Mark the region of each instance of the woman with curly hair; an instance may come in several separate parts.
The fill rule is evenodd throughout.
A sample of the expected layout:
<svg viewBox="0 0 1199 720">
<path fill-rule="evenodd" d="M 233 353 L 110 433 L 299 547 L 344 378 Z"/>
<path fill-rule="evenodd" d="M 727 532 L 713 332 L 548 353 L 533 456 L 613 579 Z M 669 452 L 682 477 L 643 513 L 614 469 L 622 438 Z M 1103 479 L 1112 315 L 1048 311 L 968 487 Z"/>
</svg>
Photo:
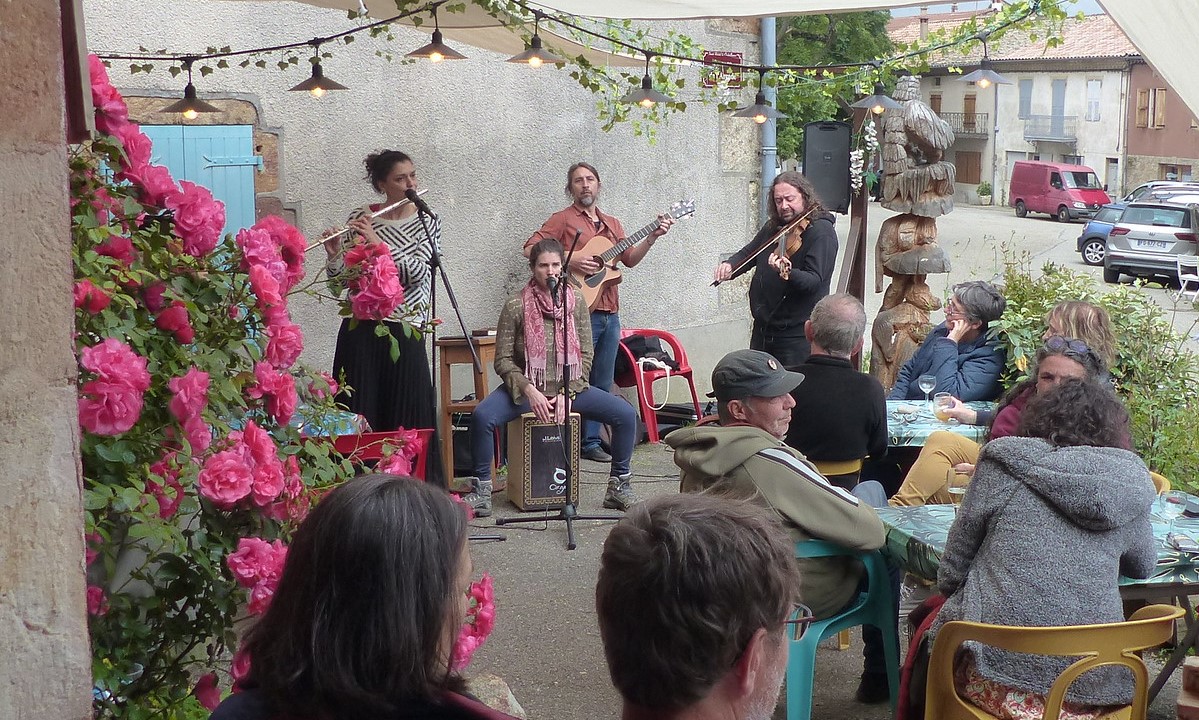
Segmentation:
<svg viewBox="0 0 1199 720">
<path fill-rule="evenodd" d="M 1157 549 L 1149 519 L 1156 492 L 1144 462 L 1126 447 L 1128 414 L 1109 386 L 1093 377 L 1068 379 L 1031 397 L 1012 436 L 992 440 L 981 450 L 977 470 L 950 531 L 938 575 L 938 589 L 947 598 L 931 628 L 933 636 L 946 621 L 959 620 L 1013 626 L 1059 626 L 1120 622 L 1124 617 L 1117 580 L 1120 575 L 1145 579 L 1156 569 Z M 1020 654 L 981 646 L 968 646 L 957 659 L 955 677 L 960 695 L 994 716 L 1019 720 L 1043 717 L 1045 693 L 1073 659 Z M 1083 674 L 1070 688 L 1062 718 L 1091 718 L 1132 700 L 1132 676 L 1125 668 L 1104 668 Z"/>
</svg>

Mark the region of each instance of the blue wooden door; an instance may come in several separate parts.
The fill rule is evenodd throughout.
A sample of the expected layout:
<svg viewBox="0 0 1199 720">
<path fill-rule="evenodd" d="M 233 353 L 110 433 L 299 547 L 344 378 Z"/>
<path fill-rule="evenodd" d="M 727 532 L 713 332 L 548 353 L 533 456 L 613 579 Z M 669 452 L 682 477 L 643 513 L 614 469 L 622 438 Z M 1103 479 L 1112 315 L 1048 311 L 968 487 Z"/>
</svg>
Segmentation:
<svg viewBox="0 0 1199 720">
<path fill-rule="evenodd" d="M 255 220 L 254 170 L 261 166 L 261 158 L 253 153 L 253 127 L 249 125 L 211 126 L 178 125 L 160 126 L 142 125 L 141 129 L 153 142 L 152 162 L 166 166 L 177 181 L 186 180 L 208 188 L 216 198 L 225 204 L 226 218 L 224 233 L 235 233 L 239 230 L 254 225 Z"/>
</svg>

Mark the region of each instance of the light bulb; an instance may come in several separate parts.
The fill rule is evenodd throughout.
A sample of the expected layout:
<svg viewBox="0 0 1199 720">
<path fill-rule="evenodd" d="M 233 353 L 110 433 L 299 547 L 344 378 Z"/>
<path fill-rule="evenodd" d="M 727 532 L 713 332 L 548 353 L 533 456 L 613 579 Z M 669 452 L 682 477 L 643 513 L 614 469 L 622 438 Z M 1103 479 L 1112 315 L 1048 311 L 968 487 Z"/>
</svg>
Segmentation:
<svg viewBox="0 0 1199 720">
<path fill-rule="evenodd" d="M 189 120 L 195 120 L 198 116 L 198 112 L 193 109 L 187 109 L 182 113 L 183 117 Z"/>
<path fill-rule="evenodd" d="M 318 98 L 323 97 L 326 93 L 326 89 L 319 87 L 313 87 L 310 91 L 311 97 Z"/>
<path fill-rule="evenodd" d="M 768 118 L 763 114 L 759 113 L 752 118 L 754 122 L 760 125 L 765 123 Z"/>
<path fill-rule="evenodd" d="M 871 112 L 877 115 L 882 115 L 885 111 L 885 107 L 880 103 L 876 103 L 870 108 Z"/>
<path fill-rule="evenodd" d="M 528 64 L 532 67 L 539 67 L 543 64 L 541 58 L 536 56 L 532 56 L 529 60 Z"/>
<path fill-rule="evenodd" d="M 429 57 L 430 62 L 436 63 L 444 60 L 444 56 L 440 53 L 436 52 L 432 52 Z"/>
<path fill-rule="evenodd" d="M 991 85 L 991 81 L 985 77 L 977 80 L 977 86 L 986 89 Z"/>
<path fill-rule="evenodd" d="M 651 108 L 655 105 L 655 101 L 649 98 L 643 98 L 639 103 L 642 107 L 647 109 Z"/>
</svg>

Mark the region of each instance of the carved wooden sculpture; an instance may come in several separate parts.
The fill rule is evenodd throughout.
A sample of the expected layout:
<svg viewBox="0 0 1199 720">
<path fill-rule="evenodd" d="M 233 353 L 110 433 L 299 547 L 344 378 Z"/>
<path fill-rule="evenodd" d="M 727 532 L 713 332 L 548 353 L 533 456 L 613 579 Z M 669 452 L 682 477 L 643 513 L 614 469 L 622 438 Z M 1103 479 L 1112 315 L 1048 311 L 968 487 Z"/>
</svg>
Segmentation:
<svg viewBox="0 0 1199 720">
<path fill-rule="evenodd" d="M 887 111 L 883 118 L 883 156 L 882 205 L 901 214 L 883 222 L 876 245 L 876 292 L 883 292 L 883 276 L 892 277 L 892 283 L 885 293 L 881 310 L 872 327 L 873 348 L 870 371 L 889 390 L 903 364 L 919 346 L 929 329 L 929 313 L 941 306 L 926 284 L 927 274 L 950 272 L 950 261 L 937 242 L 936 218 L 953 210 L 955 166 L 941 158 L 955 140 L 951 127 L 920 100 L 918 76 L 900 78 L 895 95 L 902 108 Z"/>
</svg>

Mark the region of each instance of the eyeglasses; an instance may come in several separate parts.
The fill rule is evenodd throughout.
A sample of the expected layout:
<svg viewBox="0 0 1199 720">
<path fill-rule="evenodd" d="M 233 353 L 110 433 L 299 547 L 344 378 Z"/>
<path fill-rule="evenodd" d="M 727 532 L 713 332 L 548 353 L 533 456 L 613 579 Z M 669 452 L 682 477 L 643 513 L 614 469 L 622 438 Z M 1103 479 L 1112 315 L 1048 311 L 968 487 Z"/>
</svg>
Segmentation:
<svg viewBox="0 0 1199 720">
<path fill-rule="evenodd" d="M 790 627 L 791 641 L 800 641 L 806 633 L 808 627 L 814 620 L 813 611 L 807 606 L 801 603 L 794 603 L 792 612 L 788 619 L 783 622 Z"/>
<path fill-rule="evenodd" d="M 1081 354 L 1086 354 L 1092 352 L 1085 342 L 1077 339 L 1058 335 L 1054 335 L 1045 340 L 1045 346 L 1052 351 L 1059 352 L 1066 350 Z"/>
</svg>

